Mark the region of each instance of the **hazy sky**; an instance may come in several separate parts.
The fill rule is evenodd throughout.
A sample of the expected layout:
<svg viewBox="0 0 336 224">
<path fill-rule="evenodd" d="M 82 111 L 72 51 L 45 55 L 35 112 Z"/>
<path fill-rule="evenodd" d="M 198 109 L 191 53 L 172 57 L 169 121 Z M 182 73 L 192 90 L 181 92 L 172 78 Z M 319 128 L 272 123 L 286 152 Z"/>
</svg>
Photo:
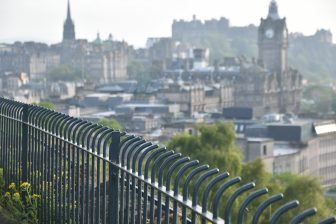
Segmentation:
<svg viewBox="0 0 336 224">
<path fill-rule="evenodd" d="M 144 46 L 147 37 L 170 36 L 173 19 L 181 19 L 190 20 L 194 13 L 200 20 L 225 17 L 230 19 L 231 25 L 241 26 L 251 24 L 259 25 L 260 17 L 266 17 L 270 0 L 163 0 L 71 0 L 72 17 L 75 21 L 76 33 L 77 38 L 85 38 L 91 40 L 95 38 L 98 31 L 103 39 L 107 38 L 108 34 L 112 33 L 115 39 L 124 40 L 136 46 Z M 11 42 L 15 40 L 31 40 L 55 43 L 61 41 L 63 25 L 66 13 L 67 0 L 0 0 L 0 41 Z M 302 32 L 308 35 L 312 34 L 319 28 L 330 29 L 336 36 L 336 0 L 278 0 L 280 17 L 287 17 L 287 24 L 290 32 Z"/>
</svg>

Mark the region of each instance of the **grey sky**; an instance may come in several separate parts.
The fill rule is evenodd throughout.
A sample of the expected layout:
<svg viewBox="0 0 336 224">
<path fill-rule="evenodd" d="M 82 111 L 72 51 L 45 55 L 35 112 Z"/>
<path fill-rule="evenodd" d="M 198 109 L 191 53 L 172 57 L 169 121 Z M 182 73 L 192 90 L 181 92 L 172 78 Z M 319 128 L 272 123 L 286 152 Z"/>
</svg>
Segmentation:
<svg viewBox="0 0 336 224">
<path fill-rule="evenodd" d="M 261 17 L 266 16 L 270 0 L 209 0 L 205 1 L 195 0 L 120 0 L 116 1 L 110 0 L 71 0 L 72 16 L 75 22 L 77 38 L 86 38 L 90 40 L 94 39 L 98 30 L 104 40 L 110 32 L 117 39 L 126 41 L 137 46 L 144 46 L 147 37 L 171 36 L 171 26 L 173 19 L 181 19 L 190 20 L 195 13 L 199 19 L 218 18 L 222 16 L 230 19 L 231 25 L 247 25 L 252 23 L 258 25 Z M 63 24 L 66 13 L 67 0 L 0 0 L 1 5 L 0 12 L 0 41 L 27 40 L 43 41 L 50 43 L 55 43 L 61 41 Z M 298 31 L 311 35 L 319 28 L 330 29 L 336 36 L 336 0 L 277 0 L 280 16 L 287 16 L 287 24 L 290 32 Z"/>
</svg>

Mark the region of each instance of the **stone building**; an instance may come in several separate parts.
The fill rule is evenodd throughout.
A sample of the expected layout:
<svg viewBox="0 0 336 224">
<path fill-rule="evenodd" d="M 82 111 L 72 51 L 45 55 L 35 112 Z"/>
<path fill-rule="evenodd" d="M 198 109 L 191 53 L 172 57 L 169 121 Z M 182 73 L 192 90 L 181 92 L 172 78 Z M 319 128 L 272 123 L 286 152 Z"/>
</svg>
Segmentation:
<svg viewBox="0 0 336 224">
<path fill-rule="evenodd" d="M 336 186 L 336 124 L 335 120 L 325 121 L 297 120 L 285 119 L 275 122 L 266 121 L 244 122 L 235 121 L 237 137 L 237 144 L 243 150 L 245 161 L 253 161 L 259 157 L 264 161 L 266 169 L 271 173 L 278 173 L 289 172 L 299 174 L 311 175 L 320 178 L 322 185 L 326 187 Z"/>
<path fill-rule="evenodd" d="M 75 28 L 74 23 L 71 17 L 69 0 L 68 2 L 67 17 L 64 24 L 63 37 L 63 42 L 53 46 L 54 50 L 60 53 L 61 59 L 61 63 L 70 65 L 88 75 L 90 79 L 94 80 L 98 84 L 106 84 L 115 81 L 126 80 L 128 77 L 127 73 L 128 57 L 128 52 L 129 48 L 128 44 L 124 42 L 114 41 L 112 35 L 110 34 L 107 40 L 102 40 L 98 32 L 97 37 L 92 43 L 85 40 L 75 38 Z"/>
<path fill-rule="evenodd" d="M 286 24 L 286 18 L 281 19 L 278 13 L 278 7 L 276 1 L 272 0 L 269 7 L 268 15 L 266 19 L 262 18 L 258 33 L 258 44 L 259 50 L 258 63 L 254 62 L 252 65 L 242 66 L 240 73 L 235 79 L 235 106 L 240 107 L 249 107 L 253 108 L 254 116 L 258 117 L 270 112 L 282 112 L 280 113 L 292 112 L 297 113 L 300 109 L 300 102 L 302 86 L 302 77 L 298 71 L 289 67 L 288 62 L 288 30 Z"/>
<path fill-rule="evenodd" d="M 15 44 L 6 46 L 6 50 L 0 51 L 0 72 L 12 72 L 17 73 L 24 72 L 28 74 L 32 80 L 41 79 L 45 79 L 48 72 L 52 69 L 56 67 L 60 64 L 60 55 L 50 50 L 50 48 L 46 44 L 31 42 L 23 42 L 25 43 L 16 42 Z"/>
<path fill-rule="evenodd" d="M 193 84 L 189 83 L 176 83 L 176 82 L 169 85 L 168 88 L 162 89 L 158 94 L 158 98 L 166 101 L 171 104 L 178 104 L 181 112 L 188 116 L 192 116 L 196 113 L 217 112 L 221 111 L 223 107 L 229 107 L 233 106 L 233 88 L 231 84 L 225 82 L 221 82 L 217 84 L 211 83 L 213 84 L 197 83 Z"/>
<path fill-rule="evenodd" d="M 242 56 L 238 58 L 225 58 L 224 62 L 218 61 L 213 66 L 209 65 L 199 67 L 194 65 L 189 70 L 187 66 L 179 66 L 179 69 L 173 69 L 165 71 L 165 75 L 170 78 L 175 76 L 179 76 L 184 80 L 207 83 L 212 81 L 216 82 L 225 81 L 232 83 L 233 89 L 234 108 L 248 107 L 252 109 L 254 117 L 260 117 L 270 112 L 279 113 L 284 113 L 289 112 L 298 113 L 300 109 L 300 105 L 302 85 L 302 77 L 300 73 L 288 65 L 288 31 L 286 23 L 286 18 L 280 18 L 278 11 L 278 6 L 275 0 L 270 2 L 267 18 L 262 18 L 257 32 L 258 36 L 258 59 L 253 58 L 249 60 Z M 202 30 L 219 33 L 230 29 L 227 23 L 226 26 L 223 19 L 215 23 L 203 22 L 194 18 L 192 22 L 179 21 L 175 21 L 173 25 L 173 40 L 187 41 L 202 35 Z M 190 34 L 186 31 L 190 30 Z"/>
<path fill-rule="evenodd" d="M 92 42 L 81 39 L 76 39 L 74 21 L 71 16 L 70 3 L 68 0 L 67 14 L 63 29 L 63 39 L 61 43 L 54 44 L 50 46 L 42 43 L 28 42 L 21 43 L 17 42 L 11 45 L 0 45 L 0 72 L 13 72 L 17 73 L 24 72 L 28 74 L 32 80 L 41 80 L 46 79 L 47 74 L 53 69 L 62 64 L 66 64 L 86 74 L 98 84 L 105 84 L 114 81 L 125 80 L 128 78 L 127 73 L 128 55 L 129 47 L 127 43 L 123 41 L 114 41 L 111 34 L 107 40 L 101 40 L 99 36 Z"/>
</svg>

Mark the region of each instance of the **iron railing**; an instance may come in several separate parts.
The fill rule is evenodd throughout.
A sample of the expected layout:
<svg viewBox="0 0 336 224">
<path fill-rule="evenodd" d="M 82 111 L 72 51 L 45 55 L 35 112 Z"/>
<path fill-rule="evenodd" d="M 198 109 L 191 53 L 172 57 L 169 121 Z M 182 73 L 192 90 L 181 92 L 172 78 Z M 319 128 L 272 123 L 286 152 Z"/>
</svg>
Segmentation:
<svg viewBox="0 0 336 224">
<path fill-rule="evenodd" d="M 4 179 L 7 185 L 12 182 L 19 184 L 26 181 L 31 182 L 33 192 L 41 195 L 40 205 L 38 209 L 39 222 L 44 223 L 182 223 L 231 223 L 232 208 L 238 197 L 254 188 L 255 184 L 251 183 L 235 188 L 227 201 L 222 201 L 222 196 L 228 189 L 238 185 L 241 181 L 240 177 L 229 179 L 228 172 L 220 173 L 218 169 L 212 169 L 207 165 L 200 165 L 198 161 L 166 149 L 164 146 L 159 146 L 138 137 L 43 108 L 0 98 L 0 165 L 3 169 Z M 245 210 L 251 202 L 263 195 L 267 194 L 268 190 L 264 188 L 250 193 L 240 204 L 237 223 L 244 223 Z M 267 207 L 283 198 L 282 193 L 270 197 L 259 205 L 253 217 L 253 224 L 258 223 L 259 218 Z M 270 218 L 270 223 L 276 223 L 285 212 L 298 206 L 298 201 L 293 201 L 279 207 Z M 301 213 L 292 219 L 291 223 L 297 223 L 316 214 L 316 209 L 312 208 Z M 336 222 L 335 216 L 320 222 L 324 224 Z M 225 207 L 223 214 L 219 215 L 220 207 Z"/>
</svg>

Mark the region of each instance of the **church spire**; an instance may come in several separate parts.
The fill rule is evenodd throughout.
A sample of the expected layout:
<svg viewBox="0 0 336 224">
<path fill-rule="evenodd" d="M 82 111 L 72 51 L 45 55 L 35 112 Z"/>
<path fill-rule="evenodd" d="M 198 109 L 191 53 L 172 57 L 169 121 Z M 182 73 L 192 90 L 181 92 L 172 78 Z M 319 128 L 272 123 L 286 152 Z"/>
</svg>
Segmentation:
<svg viewBox="0 0 336 224">
<path fill-rule="evenodd" d="M 74 23 L 71 17 L 70 2 L 70 0 L 68 0 L 67 11 L 67 16 L 64 24 L 63 35 L 63 41 L 68 40 L 75 40 L 75 28 Z"/>
<path fill-rule="evenodd" d="M 66 20 L 72 20 L 71 17 L 70 3 L 70 1 L 68 0 L 67 12 L 67 16 Z"/>
<path fill-rule="evenodd" d="M 272 18 L 270 19 L 276 20 L 280 19 L 280 17 L 278 13 L 278 6 L 276 1 L 275 0 L 271 0 L 269 7 L 268 17 L 266 18 Z"/>
</svg>

